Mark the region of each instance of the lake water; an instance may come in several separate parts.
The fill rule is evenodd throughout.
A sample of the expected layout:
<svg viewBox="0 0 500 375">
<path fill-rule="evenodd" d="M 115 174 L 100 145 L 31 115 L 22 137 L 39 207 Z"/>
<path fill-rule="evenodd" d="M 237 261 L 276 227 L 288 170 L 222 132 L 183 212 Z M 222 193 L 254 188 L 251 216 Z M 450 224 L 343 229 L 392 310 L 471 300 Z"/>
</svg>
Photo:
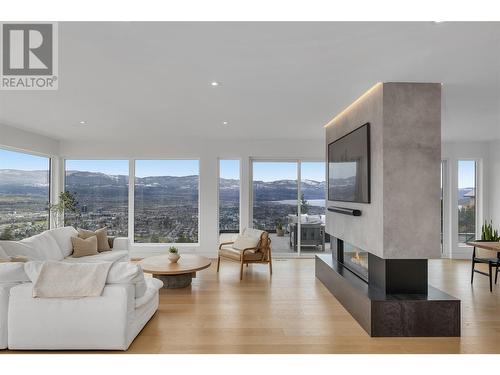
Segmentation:
<svg viewBox="0 0 500 375">
<path fill-rule="evenodd" d="M 325 200 L 323 199 L 310 199 L 312 200 L 307 200 L 307 203 L 311 206 L 325 207 Z M 273 201 L 273 203 L 276 203 L 288 205 L 297 205 L 297 200 L 282 200 L 280 201 Z"/>
</svg>

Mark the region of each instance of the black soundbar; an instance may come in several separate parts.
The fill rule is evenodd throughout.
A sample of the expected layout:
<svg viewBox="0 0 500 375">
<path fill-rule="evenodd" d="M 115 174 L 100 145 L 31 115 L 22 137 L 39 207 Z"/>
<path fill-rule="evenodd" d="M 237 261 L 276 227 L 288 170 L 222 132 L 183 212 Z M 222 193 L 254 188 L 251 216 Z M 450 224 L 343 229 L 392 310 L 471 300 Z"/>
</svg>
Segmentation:
<svg viewBox="0 0 500 375">
<path fill-rule="evenodd" d="M 332 206 L 327 208 L 328 210 L 329 211 L 343 214 L 347 215 L 356 216 L 361 216 L 361 210 L 341 207 Z"/>
</svg>

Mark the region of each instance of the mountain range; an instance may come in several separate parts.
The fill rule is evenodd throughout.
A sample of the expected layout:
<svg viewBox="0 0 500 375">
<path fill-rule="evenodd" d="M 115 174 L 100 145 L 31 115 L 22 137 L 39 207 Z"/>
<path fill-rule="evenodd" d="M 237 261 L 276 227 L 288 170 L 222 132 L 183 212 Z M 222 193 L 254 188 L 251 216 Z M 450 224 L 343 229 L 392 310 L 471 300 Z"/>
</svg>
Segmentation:
<svg viewBox="0 0 500 375">
<path fill-rule="evenodd" d="M 66 186 L 70 191 L 74 191 L 81 197 L 86 195 L 95 194 L 98 189 L 100 196 L 107 197 L 116 197 L 127 193 L 128 176 L 122 175 L 109 175 L 104 173 L 80 171 L 66 171 Z M 197 196 L 199 178 L 196 174 L 188 176 L 161 176 L 137 177 L 135 186 L 136 194 L 161 195 L 168 192 L 169 196 L 188 197 L 193 198 Z M 0 193 L 9 194 L 46 194 L 48 186 L 48 171 L 27 171 L 7 169 L 1 169 L 0 174 Z M 276 181 L 254 181 L 254 191 L 257 200 L 278 200 L 295 199 L 297 194 L 297 185 L 295 180 L 278 180 Z M 323 199 L 325 192 L 325 181 L 303 180 L 302 185 L 302 191 L 307 199 Z M 239 195 L 239 180 L 221 178 L 219 188 L 221 199 L 236 199 Z"/>
<path fill-rule="evenodd" d="M 95 194 L 97 189 L 102 197 L 117 197 L 127 193 L 128 176 L 122 175 L 109 175 L 104 173 L 79 171 L 66 171 L 66 184 L 70 191 L 76 191 L 80 197 L 87 195 Z M 157 195 L 163 195 L 168 192 L 169 196 L 175 196 L 189 198 L 197 198 L 199 178 L 196 174 L 189 176 L 160 176 L 136 177 L 136 194 Z M 49 177 L 47 171 L 41 170 L 30 171 L 7 169 L 0 169 L 0 194 L 38 194 L 43 195 L 47 194 Z M 255 199 L 262 201 L 295 199 L 297 195 L 297 185 L 295 180 L 279 180 L 275 181 L 253 181 Z M 303 180 L 301 188 L 306 199 L 323 199 L 325 195 L 326 181 Z M 239 197 L 239 180 L 221 178 L 219 188 L 221 199 L 231 200 Z M 474 188 L 461 188 L 458 193 L 459 203 L 465 202 L 471 199 L 463 195 L 471 192 Z"/>
</svg>

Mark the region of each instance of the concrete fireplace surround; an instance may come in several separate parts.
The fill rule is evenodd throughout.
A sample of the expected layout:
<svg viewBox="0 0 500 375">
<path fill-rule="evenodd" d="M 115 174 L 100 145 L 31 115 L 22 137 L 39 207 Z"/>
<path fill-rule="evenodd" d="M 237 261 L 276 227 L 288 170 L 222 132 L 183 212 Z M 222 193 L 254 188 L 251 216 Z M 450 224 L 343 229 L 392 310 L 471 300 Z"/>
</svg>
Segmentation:
<svg viewBox="0 0 500 375">
<path fill-rule="evenodd" d="M 362 211 L 359 217 L 327 210 L 326 231 L 334 238 L 345 241 L 370 253 L 368 283 L 358 278 L 336 258 L 336 251 L 332 251 L 332 256 L 320 255 L 316 257 L 316 275 L 371 336 L 460 336 L 460 301 L 432 287 L 427 285 L 427 259 L 440 258 L 440 193 L 441 129 L 441 83 L 377 83 L 326 125 L 326 151 L 329 144 L 365 124 L 370 123 L 370 203 L 354 203 L 327 201 L 327 208 L 332 206 Z"/>
<path fill-rule="evenodd" d="M 362 216 L 355 217 L 327 211 L 326 219 L 326 232 L 382 258 L 401 259 L 428 259 L 440 257 L 440 204 L 441 118 L 441 85 L 437 83 L 378 83 L 344 111 L 335 117 L 326 127 L 326 145 L 366 123 L 370 123 L 371 177 L 371 204 L 337 202 L 329 201 L 328 206 L 338 206 L 361 210 Z"/>
</svg>

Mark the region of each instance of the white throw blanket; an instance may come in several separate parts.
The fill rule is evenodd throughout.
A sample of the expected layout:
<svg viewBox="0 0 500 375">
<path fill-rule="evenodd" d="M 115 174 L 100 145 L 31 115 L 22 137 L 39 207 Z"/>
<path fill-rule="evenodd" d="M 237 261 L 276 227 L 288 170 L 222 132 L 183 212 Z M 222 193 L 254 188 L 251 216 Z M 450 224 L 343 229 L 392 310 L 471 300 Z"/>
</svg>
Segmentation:
<svg viewBox="0 0 500 375">
<path fill-rule="evenodd" d="M 100 296 L 105 286 L 109 270 L 113 262 L 91 263 L 71 263 L 52 261 L 46 261 L 42 265 L 33 287 L 33 297 L 50 298 L 67 298 Z"/>
</svg>

